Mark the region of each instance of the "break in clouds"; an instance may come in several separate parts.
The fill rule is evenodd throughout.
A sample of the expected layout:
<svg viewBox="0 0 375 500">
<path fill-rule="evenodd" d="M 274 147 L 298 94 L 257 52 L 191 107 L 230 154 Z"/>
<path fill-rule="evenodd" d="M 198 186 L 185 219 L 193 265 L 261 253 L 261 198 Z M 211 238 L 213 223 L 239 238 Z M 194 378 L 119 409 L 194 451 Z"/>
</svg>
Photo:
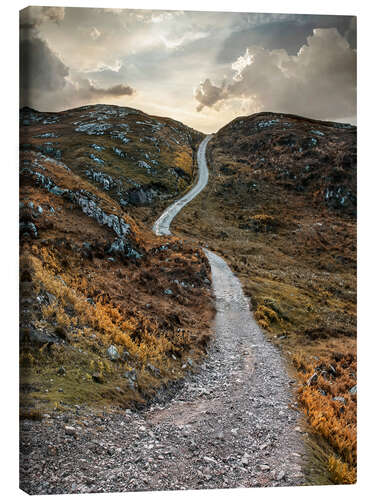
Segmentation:
<svg viewBox="0 0 375 500">
<path fill-rule="evenodd" d="M 47 41 L 41 38 L 38 27 L 45 22 L 51 21 L 58 24 L 65 18 L 65 8 L 53 7 L 32 7 L 22 12 L 20 18 L 21 37 L 20 44 L 20 82 L 21 106 L 28 105 L 32 106 L 34 102 L 40 104 L 36 106 L 42 109 L 52 110 L 56 99 L 64 107 L 69 107 L 95 101 L 107 97 L 132 96 L 136 91 L 128 85 L 121 83 L 105 88 L 98 86 L 87 78 L 77 77 L 72 79 L 70 68 L 63 63 L 59 56 L 49 46 Z M 90 32 L 93 38 L 97 37 L 97 32 Z"/>
<path fill-rule="evenodd" d="M 58 111 L 87 104 L 104 103 L 135 107 L 151 114 L 169 116 L 204 132 L 215 131 L 236 116 L 258 112 L 263 110 L 298 114 L 315 118 L 356 122 L 356 28 L 355 17 L 335 16 L 134 10 L 83 8 L 30 7 L 21 11 L 20 34 L 21 107 L 25 105 L 44 111 Z"/>
<path fill-rule="evenodd" d="M 219 110 L 224 101 L 242 99 L 252 110 L 263 111 L 287 112 L 325 119 L 336 117 L 348 117 L 356 114 L 356 52 L 338 32 L 336 28 L 314 30 L 312 36 L 307 37 L 306 43 L 301 47 L 296 55 L 290 55 L 284 50 L 269 50 L 259 46 L 248 47 L 245 52 L 234 61 L 231 66 L 234 74 L 231 80 L 217 86 L 208 78 L 195 90 L 195 97 L 198 102 L 197 111 L 201 111 L 206 106 Z"/>
</svg>

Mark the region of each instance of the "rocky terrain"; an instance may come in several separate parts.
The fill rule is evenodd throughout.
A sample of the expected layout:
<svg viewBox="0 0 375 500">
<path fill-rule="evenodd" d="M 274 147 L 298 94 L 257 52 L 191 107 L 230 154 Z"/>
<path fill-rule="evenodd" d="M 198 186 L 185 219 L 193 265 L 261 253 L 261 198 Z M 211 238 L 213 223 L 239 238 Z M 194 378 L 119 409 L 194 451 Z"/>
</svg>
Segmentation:
<svg viewBox="0 0 375 500">
<path fill-rule="evenodd" d="M 178 215 L 172 226 L 173 233 L 196 240 L 222 256 L 240 279 L 246 294 L 251 300 L 256 319 L 270 340 L 282 349 L 290 364 L 296 368 L 296 377 L 299 381 L 298 397 L 318 435 L 324 437 L 331 447 L 323 449 L 327 464 L 338 482 L 353 482 L 355 476 L 356 446 L 356 127 L 346 124 L 323 122 L 286 114 L 261 113 L 237 118 L 215 134 L 207 146 L 210 176 L 207 188 Z"/>
<path fill-rule="evenodd" d="M 20 314 L 21 416 L 39 416 L 41 411 L 70 404 L 115 405 L 126 408 L 134 404 L 143 405 L 160 388 L 181 378 L 204 353 L 211 333 L 210 325 L 213 314 L 209 265 L 203 251 L 176 238 L 157 238 L 139 221 L 128 215 L 127 208 L 134 200 L 131 181 L 143 192 L 152 180 L 161 184 L 163 196 L 173 197 L 193 179 L 193 138 L 200 135 L 171 120 L 151 118 L 135 110 L 113 106 L 95 106 L 54 114 L 22 109 L 21 116 L 20 196 Z M 147 173 L 138 159 L 147 152 L 151 159 L 151 148 L 160 148 L 160 155 L 153 150 L 153 170 Z M 178 184 L 173 159 L 188 156 L 183 172 L 184 182 Z M 115 150 L 120 145 L 135 157 L 130 161 L 116 156 Z M 140 149 L 140 140 L 146 136 L 156 140 Z M 163 128 L 168 128 L 168 146 L 164 144 Z M 103 163 L 97 168 L 94 157 Z"/>
<path fill-rule="evenodd" d="M 158 214 L 192 185 L 196 170 L 196 153 L 202 135 L 172 120 L 148 116 L 136 110 L 99 105 L 58 113 L 41 113 L 25 108 L 21 113 L 20 281 L 21 289 L 21 487 L 29 493 L 72 493 L 353 483 L 356 476 L 356 245 L 356 128 L 349 125 L 315 121 L 296 116 L 265 113 L 238 118 L 219 131 L 208 144 L 209 181 L 207 187 L 179 213 L 172 225 L 173 236 L 155 237 L 151 230 Z M 297 410 L 297 400 L 306 413 L 306 422 Z"/>
<path fill-rule="evenodd" d="M 302 195 L 297 198 L 319 210 L 330 209 L 337 215 L 356 216 L 356 127 L 349 124 L 319 121 L 287 114 L 259 113 L 249 117 L 237 118 L 219 131 L 211 145 L 211 153 L 219 165 L 219 172 L 225 180 L 221 186 L 223 198 L 240 193 L 241 188 L 248 191 L 248 203 L 253 207 L 264 202 L 264 187 L 273 188 L 276 194 L 286 193 Z M 249 185 L 245 181 L 254 183 Z"/>
<path fill-rule="evenodd" d="M 329 480 L 319 466 L 311 462 L 311 450 L 305 447 L 303 436 L 307 436 L 289 387 L 294 383 L 288 376 L 278 351 L 264 337 L 251 314 L 240 284 L 224 261 L 214 254 L 207 252 L 211 267 L 217 310 L 215 321 L 215 337 L 210 346 L 206 360 L 185 379 L 184 384 L 173 393 L 160 392 L 150 407 L 143 411 L 108 412 L 108 410 L 95 413 L 85 406 L 75 405 L 63 413 L 55 411 L 41 415 L 41 422 L 23 421 L 21 429 L 21 487 L 29 493 L 76 493 L 184 489 L 283 486 L 310 484 L 327 484 Z"/>
<path fill-rule="evenodd" d="M 20 112 L 20 149 L 26 151 L 31 150 L 63 162 L 74 172 L 110 194 L 122 207 L 148 205 L 160 199 L 170 199 L 182 192 L 191 184 L 194 176 L 194 163 L 196 147 L 202 138 L 202 134 L 172 119 L 152 116 L 132 108 L 103 105 L 91 105 L 56 113 L 39 112 L 29 108 L 22 108 Z"/>
</svg>

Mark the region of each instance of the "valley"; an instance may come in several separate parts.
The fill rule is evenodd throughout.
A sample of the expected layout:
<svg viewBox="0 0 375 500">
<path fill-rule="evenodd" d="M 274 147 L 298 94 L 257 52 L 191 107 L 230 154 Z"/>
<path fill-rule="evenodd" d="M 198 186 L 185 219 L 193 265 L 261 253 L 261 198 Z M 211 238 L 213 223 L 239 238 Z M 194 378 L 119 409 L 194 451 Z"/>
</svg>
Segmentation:
<svg viewBox="0 0 375 500">
<path fill-rule="evenodd" d="M 355 482 L 356 450 L 356 219 L 356 127 L 269 112 L 236 119 L 207 140 L 208 184 L 189 197 L 198 173 L 197 157 L 203 134 L 165 118 L 151 117 L 131 109 L 100 105 L 52 114 L 23 109 L 21 135 L 21 413 L 26 431 L 46 425 L 51 435 L 45 445 L 35 442 L 28 449 L 45 448 L 51 482 L 45 486 L 31 479 L 39 467 L 32 461 L 24 475 L 33 492 L 86 492 L 155 489 L 343 483 Z M 80 456 L 90 440 L 87 433 L 96 418 L 104 433 L 95 449 L 114 450 L 100 458 L 118 479 L 111 482 L 108 473 L 99 486 L 79 481 L 80 469 L 70 470 L 66 457 L 70 449 Z M 144 431 L 152 440 L 146 445 L 160 451 L 148 459 L 141 450 L 138 467 L 126 461 L 126 450 L 132 450 Z M 154 223 L 170 203 L 184 195 L 189 203 L 162 224 Z M 304 447 L 310 433 L 295 408 L 294 396 L 305 411 L 307 422 L 318 437 Z M 55 456 L 70 477 L 69 488 L 60 485 Z M 121 441 L 116 431 L 123 414 L 130 438 Z M 172 464 L 185 472 L 177 484 L 167 472 Z M 175 444 L 169 459 L 159 463 L 168 438 Z M 209 434 L 202 444 L 212 455 L 204 456 L 193 435 Z M 226 292 L 220 291 L 229 275 L 234 277 Z M 311 449 L 316 446 L 316 464 L 311 462 Z M 285 467 L 294 460 L 297 466 L 289 473 Z M 249 431 L 255 428 L 259 431 L 254 442 Z M 175 461 L 187 453 L 191 461 Z M 148 463 L 149 475 L 140 470 Z M 220 314 L 226 327 L 219 327 Z M 131 484 L 132 475 L 140 481 Z"/>
</svg>

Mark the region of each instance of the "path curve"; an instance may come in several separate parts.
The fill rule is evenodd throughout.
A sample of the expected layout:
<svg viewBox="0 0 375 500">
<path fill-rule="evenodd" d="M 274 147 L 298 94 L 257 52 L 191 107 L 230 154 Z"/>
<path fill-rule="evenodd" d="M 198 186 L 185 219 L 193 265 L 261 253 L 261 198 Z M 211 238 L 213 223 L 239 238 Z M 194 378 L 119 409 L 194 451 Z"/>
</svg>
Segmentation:
<svg viewBox="0 0 375 500">
<path fill-rule="evenodd" d="M 167 208 L 157 220 L 154 224 L 153 230 L 156 235 L 170 235 L 170 225 L 174 217 L 178 214 L 180 210 L 200 193 L 207 185 L 209 175 L 206 160 L 206 150 L 207 144 L 213 135 L 208 135 L 201 143 L 199 147 L 197 157 L 199 174 L 197 182 L 193 188 L 186 194 Z"/>
<path fill-rule="evenodd" d="M 212 269 L 212 282 L 216 300 L 215 336 L 203 363 L 187 376 L 181 389 L 167 402 L 161 399 L 143 411 L 130 411 L 98 414 L 94 411 L 77 406 L 70 412 L 54 413 L 44 421 L 22 421 L 23 451 L 21 458 L 22 487 L 30 494 L 84 493 L 249 487 L 302 485 L 307 483 L 302 471 L 308 459 L 302 440 L 298 413 L 289 388 L 291 383 L 277 349 L 265 339 L 253 317 L 240 283 L 223 259 L 205 248 Z M 199 179 L 195 188 L 164 212 L 154 227 L 158 234 L 168 234 L 170 223 L 176 213 L 203 188 L 208 178 L 205 150 L 209 138 L 205 138 L 199 149 Z"/>
</svg>

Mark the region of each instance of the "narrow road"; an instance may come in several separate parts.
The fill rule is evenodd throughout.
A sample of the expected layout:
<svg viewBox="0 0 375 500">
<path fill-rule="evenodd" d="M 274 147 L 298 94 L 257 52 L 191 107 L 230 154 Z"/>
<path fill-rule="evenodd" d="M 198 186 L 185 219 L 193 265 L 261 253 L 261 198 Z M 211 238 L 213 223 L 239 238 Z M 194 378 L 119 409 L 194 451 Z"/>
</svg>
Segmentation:
<svg viewBox="0 0 375 500">
<path fill-rule="evenodd" d="M 204 249 L 211 266 L 213 287 L 216 299 L 215 338 L 209 355 L 200 372 L 188 382 L 182 394 L 178 394 L 167 406 L 151 410 L 147 417 L 150 423 L 158 424 L 158 434 L 161 429 L 168 430 L 167 435 L 174 436 L 177 429 L 184 429 L 182 437 L 173 445 L 181 451 L 174 454 L 173 460 L 168 464 L 169 476 L 177 476 L 173 487 L 193 488 L 206 487 L 221 488 L 226 487 L 280 485 L 296 485 L 305 483 L 302 468 L 305 453 L 298 421 L 299 417 L 290 390 L 291 381 L 288 376 L 283 361 L 275 347 L 265 339 L 252 314 L 240 283 L 223 259 L 209 250 Z M 169 235 L 171 221 L 181 209 L 204 189 L 208 181 L 208 171 L 206 159 L 206 148 L 211 136 L 207 136 L 201 143 L 198 152 L 199 179 L 195 187 L 182 198 L 168 207 L 154 225 L 154 232 L 159 235 Z M 186 457 L 185 445 L 186 438 L 191 439 L 193 456 Z"/>
<path fill-rule="evenodd" d="M 166 402 L 162 398 L 144 411 L 126 410 L 125 414 L 100 414 L 76 405 L 74 411 L 47 415 L 42 422 L 22 421 L 23 451 L 21 456 L 22 486 L 29 494 L 85 493 L 251 487 L 300 485 L 307 483 L 302 469 L 308 458 L 303 442 L 298 414 L 290 389 L 291 382 L 278 352 L 272 344 L 266 341 L 252 314 L 240 283 L 223 259 L 206 249 L 212 272 L 212 280 L 216 301 L 215 335 L 204 363 L 188 376 L 183 386 Z M 156 234 L 169 234 L 170 223 L 179 210 L 203 189 L 207 182 L 208 172 L 205 157 L 208 136 L 200 146 L 198 155 L 199 179 L 195 187 L 180 200 L 167 209 L 154 225 Z"/>
<path fill-rule="evenodd" d="M 206 160 L 206 146 L 213 135 L 208 135 L 202 142 L 199 147 L 197 156 L 198 160 L 198 164 L 199 174 L 197 183 L 195 185 L 188 193 L 168 207 L 158 219 L 153 226 L 153 230 L 156 235 L 170 235 L 170 225 L 174 217 L 178 214 L 180 210 L 200 193 L 205 187 L 208 181 L 208 170 Z"/>
</svg>

